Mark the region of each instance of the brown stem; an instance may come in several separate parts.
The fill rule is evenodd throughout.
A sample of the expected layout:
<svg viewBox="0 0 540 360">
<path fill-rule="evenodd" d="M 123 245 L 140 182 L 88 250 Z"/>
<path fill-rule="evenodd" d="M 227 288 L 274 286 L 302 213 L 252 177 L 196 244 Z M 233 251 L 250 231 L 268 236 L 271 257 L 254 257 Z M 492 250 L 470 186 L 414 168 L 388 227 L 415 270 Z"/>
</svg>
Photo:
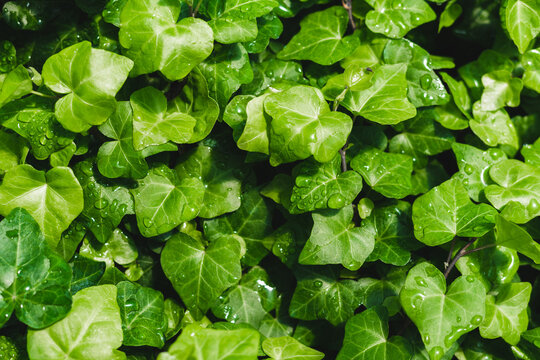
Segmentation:
<svg viewBox="0 0 540 360">
<path fill-rule="evenodd" d="M 339 151 L 341 158 L 341 168 L 342 172 L 346 172 L 348 170 L 346 158 L 346 147 L 348 146 L 347 142 Z"/>
<path fill-rule="evenodd" d="M 487 244 L 489 245 L 482 246 L 465 252 L 462 256 L 465 256 L 475 252 L 483 250 L 489 248 L 495 247 L 497 245 L 495 244 Z"/>
<path fill-rule="evenodd" d="M 475 240 L 472 240 L 464 246 L 456 255 L 452 260 L 448 267 L 446 269 L 444 273 L 444 277 L 447 278 L 450 272 L 453 268 L 459 259 L 466 254 L 466 250 L 473 244 Z"/>
<path fill-rule="evenodd" d="M 454 248 L 455 244 L 455 240 L 456 238 L 454 237 L 451 243 L 451 246 L 449 251 L 448 256 L 444 264 L 445 266 L 445 271 L 448 268 L 450 261 L 452 257 L 452 255 Z"/>
<path fill-rule="evenodd" d="M 349 22 L 353 31 L 356 29 L 356 25 L 354 21 L 352 9 L 352 0 L 342 0 L 342 6 L 347 10 L 349 17 Z"/>
</svg>

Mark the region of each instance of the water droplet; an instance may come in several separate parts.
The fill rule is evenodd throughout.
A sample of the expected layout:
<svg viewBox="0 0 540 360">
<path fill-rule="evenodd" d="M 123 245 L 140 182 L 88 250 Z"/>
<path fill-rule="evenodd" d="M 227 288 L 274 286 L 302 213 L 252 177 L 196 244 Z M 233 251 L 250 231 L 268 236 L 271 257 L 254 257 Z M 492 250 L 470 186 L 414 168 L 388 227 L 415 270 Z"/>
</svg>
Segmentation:
<svg viewBox="0 0 540 360">
<path fill-rule="evenodd" d="M 429 355 L 431 360 L 439 360 L 444 354 L 444 352 L 442 348 L 438 346 L 436 346 L 429 351 Z"/>
<path fill-rule="evenodd" d="M 39 139 L 39 143 L 42 145 L 46 145 L 47 141 L 48 141 L 47 137 L 45 135 L 41 135 Z"/>
<path fill-rule="evenodd" d="M 475 277 L 471 275 L 467 275 L 466 277 L 466 281 L 470 283 L 474 282 L 475 281 Z"/>
<path fill-rule="evenodd" d="M 108 206 L 108 200 L 104 198 L 101 198 L 95 202 L 94 205 L 97 209 L 103 209 Z"/>
<path fill-rule="evenodd" d="M 424 279 L 420 278 L 422 277 L 417 276 L 416 278 L 415 276 L 415 281 L 419 286 L 426 287 L 427 285 L 427 284 Z"/>
<path fill-rule="evenodd" d="M 425 345 L 428 345 L 430 343 L 430 339 L 429 335 L 425 335 L 423 338 L 423 341 Z"/>
<path fill-rule="evenodd" d="M 530 215 L 535 214 L 539 211 L 540 206 L 539 202 L 535 199 L 531 199 L 527 207 L 527 209 Z"/>
<path fill-rule="evenodd" d="M 427 90 L 429 89 L 432 83 L 432 79 L 431 76 L 426 74 L 427 75 L 423 75 L 420 79 L 420 84 L 422 89 Z"/>
<path fill-rule="evenodd" d="M 331 196 L 328 201 L 328 207 L 329 207 L 333 209 L 337 209 L 342 208 L 345 204 L 345 199 L 339 194 L 335 194 Z"/>
<path fill-rule="evenodd" d="M 322 281 L 318 280 L 317 280 L 313 282 L 313 285 L 317 288 L 321 288 L 323 284 Z"/>
<path fill-rule="evenodd" d="M 482 322 L 483 318 L 482 316 L 478 315 L 477 315 L 473 317 L 470 322 L 471 324 L 476 326 L 480 324 Z"/>
<path fill-rule="evenodd" d="M 151 227 L 153 224 L 153 220 L 149 218 L 144 218 L 143 221 L 144 226 L 147 227 Z"/>
<path fill-rule="evenodd" d="M 458 323 L 462 321 L 462 318 L 459 316 L 457 316 L 456 320 Z"/>
<path fill-rule="evenodd" d="M 469 164 L 465 166 L 464 170 L 466 174 L 470 175 L 474 172 L 474 168 L 470 165 Z"/>
</svg>

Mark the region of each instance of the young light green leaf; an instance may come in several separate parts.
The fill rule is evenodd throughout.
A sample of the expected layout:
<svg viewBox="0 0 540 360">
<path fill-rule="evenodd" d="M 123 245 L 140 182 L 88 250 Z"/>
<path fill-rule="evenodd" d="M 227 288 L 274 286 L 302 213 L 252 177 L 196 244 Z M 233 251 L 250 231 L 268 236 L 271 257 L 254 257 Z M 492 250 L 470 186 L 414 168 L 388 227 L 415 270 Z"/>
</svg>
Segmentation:
<svg viewBox="0 0 540 360">
<path fill-rule="evenodd" d="M 516 45 L 522 55 L 540 32 L 540 6 L 536 0 L 506 0 L 502 8 L 503 21 L 504 21 L 510 37 Z"/>
<path fill-rule="evenodd" d="M 301 29 L 278 54 L 278 58 L 286 60 L 310 60 L 318 64 L 325 65 L 331 65 L 341 60 L 350 54 L 359 44 L 359 40 L 356 35 L 344 36 L 349 21 L 347 12 L 342 6 L 334 6 L 322 11 L 312 13 L 305 17 L 300 23 Z"/>
<path fill-rule="evenodd" d="M 538 49 L 533 49 L 527 52 L 522 56 L 522 60 L 524 71 L 522 80 L 525 87 L 532 89 L 539 93 L 540 93 L 540 48 L 536 48 Z"/>
<path fill-rule="evenodd" d="M 298 62 L 292 61 L 285 61 L 275 58 L 271 58 L 259 63 L 253 63 L 253 79 L 250 83 L 243 85 L 241 89 L 243 94 L 252 94 L 256 96 L 262 95 L 264 91 L 275 84 L 290 83 L 303 83 L 304 79 L 302 66 Z"/>
<path fill-rule="evenodd" d="M 33 87 L 28 71 L 24 66 L 20 65 L 8 73 L 0 74 L 0 108 L 4 105 L 11 101 L 19 98 L 30 93 Z"/>
<path fill-rule="evenodd" d="M 351 160 L 351 167 L 362 175 L 366 183 L 376 191 L 387 197 L 399 199 L 411 194 L 412 190 L 411 176 L 413 169 L 413 161 L 411 157 L 407 155 L 390 153 L 384 152 L 374 148 L 369 148 L 365 147 Z"/>
<path fill-rule="evenodd" d="M 478 237 L 483 235 L 493 228 L 497 211 L 487 204 L 475 204 L 470 200 L 466 190 L 460 180 L 454 178 L 443 183 L 416 199 L 413 204 L 412 215 L 415 237 L 426 245 L 435 246 L 451 241 L 455 236 L 468 237 Z"/>
<path fill-rule="evenodd" d="M 521 153 L 525 161 L 525 163 L 534 166 L 539 166 L 540 164 L 540 139 L 539 137 L 532 145 L 530 144 L 523 145 L 521 149 Z"/>
<path fill-rule="evenodd" d="M 173 104 L 167 104 L 167 100 L 164 94 L 153 87 L 146 87 L 133 93 L 130 98 L 130 102 L 133 109 L 133 143 L 136 150 L 141 150 L 152 145 L 159 145 L 164 144 L 170 140 L 177 143 L 185 143 L 189 141 L 193 134 L 193 130 L 197 120 L 191 116 L 181 112 L 177 112 Z"/>
<path fill-rule="evenodd" d="M 266 94 L 250 100 L 247 104 L 245 109 L 246 117 L 246 122 L 243 131 L 237 141 L 237 145 L 240 149 L 251 152 L 259 152 L 269 155 L 269 142 L 267 129 L 269 121 L 264 111 L 264 101 L 268 95 Z"/>
<path fill-rule="evenodd" d="M 436 14 L 424 0 L 406 0 L 397 2 L 390 0 L 367 0 L 365 1 L 375 9 L 370 11 L 366 14 L 366 25 L 371 31 L 385 35 L 392 38 L 401 38 L 406 35 L 409 31 L 425 23 L 432 21 L 436 19 Z"/>
<path fill-rule="evenodd" d="M 2 255 L 2 262 L 0 266 L 0 290 L 2 294 L 2 300 L 0 300 L 0 327 L 8 321 L 14 309 L 19 320 L 33 328 L 42 328 L 48 326 L 62 318 L 67 314 L 71 306 L 71 295 L 69 291 L 69 286 L 71 279 L 71 272 L 66 262 L 50 250 L 47 245 L 37 223 L 27 211 L 21 208 L 17 208 L 12 211 L 0 223 L 0 251 Z"/>
<path fill-rule="evenodd" d="M 54 360 L 58 359 L 75 360 L 100 360 L 104 359 L 117 360 L 126 359 L 126 355 L 117 349 L 121 346 L 123 338 L 119 308 L 116 300 L 117 290 L 114 285 L 102 285 L 85 288 L 73 296 L 73 306 L 67 317 L 42 330 L 28 330 L 28 351 L 30 358 L 38 360 Z"/>
<path fill-rule="evenodd" d="M 503 217 L 510 221 L 517 223 L 524 223 L 539 215 L 540 215 L 540 171 L 537 167 L 526 164 L 517 160 L 512 159 L 498 162 L 492 166 L 489 171 L 490 178 L 497 184 L 487 186 L 484 191 L 486 197 L 494 207 L 500 210 Z"/>
<path fill-rule="evenodd" d="M 532 259 L 536 264 L 540 264 L 540 244 L 534 241 L 530 234 L 525 230 L 519 226 L 506 220 L 503 216 L 497 216 L 495 231 L 495 244 L 513 249 L 526 256 Z"/>
<path fill-rule="evenodd" d="M 472 275 L 462 276 L 456 279 L 447 290 L 446 281 L 442 273 L 434 266 L 426 262 L 414 266 L 409 272 L 400 295 L 400 301 L 406 313 L 417 327 L 422 337 L 423 342 L 429 354 L 431 360 L 440 360 L 448 349 L 463 335 L 473 330 L 481 324 L 485 314 L 485 308 L 486 292 L 481 282 Z"/>
<path fill-rule="evenodd" d="M 540 326 L 535 328 L 527 331 L 523 333 L 522 332 L 522 337 L 528 341 L 534 344 L 539 348 L 540 348 Z"/>
<path fill-rule="evenodd" d="M 158 356 L 158 360 L 181 360 L 186 359 L 186 356 L 194 360 L 227 360 L 231 359 L 246 360 L 257 360 L 258 356 L 259 342 L 260 335 L 257 331 L 252 329 L 220 330 L 208 328 L 203 328 L 196 324 L 193 324 L 186 327 L 178 338 L 171 346 L 166 353 L 162 353 Z"/>
<path fill-rule="evenodd" d="M 373 250 L 374 244 L 374 232 L 372 228 L 364 226 L 360 227 L 354 227 L 352 220 L 354 212 L 352 205 L 350 205 L 338 210 L 323 210 L 316 213 L 312 213 L 314 224 L 311 234 L 299 257 L 299 263 L 311 265 L 342 264 L 348 269 L 354 271 L 360 268 L 366 259 Z"/>
<path fill-rule="evenodd" d="M 219 297 L 224 290 L 237 283 L 241 276 L 240 259 L 242 255 L 242 247 L 241 240 L 232 235 L 218 238 L 205 248 L 201 242 L 184 233 L 177 233 L 167 242 L 161 253 L 161 265 L 165 274 L 168 278 L 190 312 L 195 318 L 200 319 Z"/>
<path fill-rule="evenodd" d="M 140 180 L 137 188 L 130 190 L 134 198 L 134 206 L 138 227 L 142 235 L 148 237 L 159 235 L 171 230 L 185 221 L 189 221 L 196 217 L 201 208 L 205 190 L 203 184 L 200 179 L 194 177 L 190 177 L 179 179 L 175 171 L 170 169 L 164 165 L 151 169 L 146 177 Z"/>
<path fill-rule="evenodd" d="M 84 41 L 67 48 L 47 59 L 44 65 L 42 74 L 45 85 L 55 92 L 66 95 L 55 103 L 55 114 L 58 121 L 68 130 L 75 132 L 82 132 L 88 130 L 91 126 L 103 124 L 113 112 L 116 106 L 115 96 L 125 81 L 134 63 L 127 58 L 111 52 L 99 49 L 93 49 L 89 42 Z"/>
<path fill-rule="evenodd" d="M 272 214 L 271 208 L 267 203 L 264 198 L 260 196 L 257 189 L 252 189 L 242 194 L 241 205 L 236 211 L 217 218 L 208 220 L 204 222 L 204 233 L 207 238 L 212 241 L 222 236 L 226 236 L 235 234 L 239 236 L 244 240 L 246 247 L 246 252 L 242 260 L 245 264 L 252 265 L 258 264 L 263 257 L 268 253 L 267 246 L 265 239 L 271 232 Z"/>
<path fill-rule="evenodd" d="M 332 160 L 344 144 L 352 128 L 352 121 L 350 117 L 341 112 L 331 111 L 320 90 L 313 87 L 300 85 L 292 87 L 285 91 L 267 96 L 264 106 L 266 111 L 272 118 L 270 126 L 270 163 L 274 166 L 284 163 L 305 159 L 311 155 L 319 162 L 326 162 Z"/>
<path fill-rule="evenodd" d="M 196 66 L 211 54 L 213 47 L 213 34 L 212 30 L 205 21 L 192 17 L 184 18 L 178 21 L 183 3 L 177 1 L 145 0 L 128 0 L 120 14 L 120 23 L 119 39 L 122 46 L 127 49 L 126 55 L 134 61 L 135 65 L 131 74 L 133 76 L 149 73 L 160 70 L 167 79 L 172 81 L 184 78 Z"/>
<path fill-rule="evenodd" d="M 358 91 L 348 91 L 345 96 L 341 104 L 356 115 L 360 115 L 371 121 L 379 123 L 384 125 L 395 124 L 413 117 L 416 115 L 416 108 L 409 101 L 407 97 L 407 83 L 406 76 L 407 66 L 404 64 L 395 64 L 393 65 L 382 65 L 376 68 L 371 79 L 371 86 L 366 89 Z"/>
<path fill-rule="evenodd" d="M 70 224 L 83 210 L 83 192 L 77 179 L 70 168 L 64 167 L 56 167 L 47 172 L 36 170 L 31 165 L 25 164 L 13 168 L 7 171 L 0 187 L 0 215 L 7 216 L 15 207 L 21 207 L 29 212 L 39 225 L 50 247 L 55 249 L 63 231 L 67 229 Z"/>
<path fill-rule="evenodd" d="M 510 344 L 515 345 L 519 342 L 521 334 L 527 330 L 528 321 L 527 308 L 531 293 L 532 287 L 530 283 L 524 282 L 516 283 L 506 284 L 499 287 L 495 296 L 490 294 L 486 298 L 486 315 L 484 320 L 480 326 L 480 333 L 483 338 L 492 339 L 501 337 Z"/>
<path fill-rule="evenodd" d="M 482 109 L 481 102 L 479 101 L 473 104 L 473 118 L 470 122 L 470 128 L 487 146 L 507 145 L 513 149 L 519 149 L 519 138 L 514 125 L 505 109 L 500 109 L 493 111 L 487 111 Z"/>
<path fill-rule="evenodd" d="M 258 28 L 257 37 L 252 41 L 247 42 L 243 44 L 246 49 L 249 53 L 260 53 L 264 51 L 268 45 L 271 39 L 278 39 L 281 34 L 283 30 L 283 25 L 278 16 L 272 12 L 257 19 L 257 26 Z"/>
<path fill-rule="evenodd" d="M 320 163 L 311 158 L 303 161 L 292 171 L 295 176 L 294 184 L 290 198 L 291 205 L 289 208 L 289 213 L 302 213 L 318 209 L 324 209 L 328 208 L 337 209 L 352 203 L 362 189 L 362 177 L 356 172 L 351 170 L 342 172 L 341 165 L 341 157 L 338 153 L 330 162 Z"/>
<path fill-rule="evenodd" d="M 288 336 L 284 336 L 282 337 L 270 337 L 264 340 L 262 344 L 263 351 L 268 355 L 270 359 L 279 360 L 287 360 L 291 359 L 300 360 L 320 360 L 324 358 L 324 353 L 308 347 L 292 337 Z"/>
<path fill-rule="evenodd" d="M 439 20 L 438 32 L 440 32 L 443 28 L 452 26 L 462 13 L 463 9 L 461 5 L 455 0 L 450 0 L 446 5 L 443 11 L 440 15 Z"/>
<path fill-rule="evenodd" d="M 466 116 L 470 121 L 471 117 L 470 113 L 471 107 L 471 100 L 469 94 L 465 85 L 463 81 L 458 81 L 451 77 L 449 74 L 442 72 L 441 75 L 444 81 L 447 85 L 449 89 L 453 99 L 453 101 L 462 114 Z"/>
<path fill-rule="evenodd" d="M 486 74 L 482 76 L 482 83 L 484 87 L 480 103 L 482 110 L 489 111 L 495 111 L 505 106 L 516 107 L 519 105 L 521 91 L 523 87 L 523 83 L 521 79 L 512 77 L 511 71 L 503 70 L 498 70 Z"/>
<path fill-rule="evenodd" d="M 396 360 L 406 360 L 410 359 L 412 351 L 412 347 L 406 339 L 400 336 L 394 336 L 388 339 L 388 315 L 385 309 L 381 307 L 374 307 L 364 311 L 348 320 L 345 329 L 345 336 L 343 345 L 337 357 L 337 360 L 368 360 L 377 358 L 383 360 L 391 359 Z"/>
<path fill-rule="evenodd" d="M 0 176 L 3 176 L 6 171 L 17 166 L 18 165 L 24 163 L 29 150 L 28 145 L 16 134 L 8 132 L 0 128 Z"/>
<path fill-rule="evenodd" d="M 133 116 L 131 107 L 129 102 L 126 101 L 118 103 L 115 112 L 99 128 L 100 132 L 104 135 L 114 139 L 114 141 L 105 142 L 99 149 L 97 157 L 97 163 L 100 173 L 109 178 L 128 177 L 138 179 L 144 177 L 148 171 L 148 166 L 141 152 L 136 150 L 133 145 Z"/>
<path fill-rule="evenodd" d="M 123 281 L 117 284 L 118 293 L 117 300 L 120 309 L 120 313 L 122 321 L 122 327 L 124 336 L 123 345 L 130 346 L 152 346 L 160 348 L 163 347 L 165 341 L 164 332 L 166 329 L 166 324 L 164 316 L 164 304 L 163 295 L 158 291 L 147 287 L 143 287 L 138 284 L 126 281 Z"/>
</svg>

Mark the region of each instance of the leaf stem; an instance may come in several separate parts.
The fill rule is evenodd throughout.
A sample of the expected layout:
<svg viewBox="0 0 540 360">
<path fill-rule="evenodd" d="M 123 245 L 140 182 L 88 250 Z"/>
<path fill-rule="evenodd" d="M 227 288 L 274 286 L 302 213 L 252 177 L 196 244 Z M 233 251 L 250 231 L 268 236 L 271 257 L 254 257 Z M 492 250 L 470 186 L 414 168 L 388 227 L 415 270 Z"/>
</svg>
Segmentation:
<svg viewBox="0 0 540 360">
<path fill-rule="evenodd" d="M 467 249 L 473 244 L 475 240 L 472 240 L 466 244 L 456 255 L 446 269 L 444 273 L 444 277 L 447 278 L 450 272 L 461 257 L 467 254 Z"/>
<path fill-rule="evenodd" d="M 200 6 L 203 1 L 204 0 L 199 0 L 193 12 L 192 13 L 192 17 L 195 17 L 197 14 L 199 10 Z"/>
<path fill-rule="evenodd" d="M 475 252 L 483 250 L 489 248 L 495 247 L 497 245 L 495 244 L 487 244 L 489 245 L 482 246 L 465 252 L 462 256 L 465 256 Z"/>
<path fill-rule="evenodd" d="M 342 0 L 342 6 L 347 10 L 349 17 L 349 22 L 353 31 L 356 30 L 356 25 L 354 21 L 352 9 L 352 0 Z"/>
<path fill-rule="evenodd" d="M 32 94 L 36 95 L 37 96 L 48 98 L 52 98 L 55 99 L 58 97 L 51 95 L 46 94 L 36 91 L 32 90 L 31 93 Z"/>
<path fill-rule="evenodd" d="M 444 264 L 445 268 L 445 270 L 447 269 L 451 260 L 453 251 L 454 249 L 455 244 L 455 240 L 456 238 L 454 237 L 451 243 L 450 249 L 448 255 L 448 256 Z"/>
</svg>

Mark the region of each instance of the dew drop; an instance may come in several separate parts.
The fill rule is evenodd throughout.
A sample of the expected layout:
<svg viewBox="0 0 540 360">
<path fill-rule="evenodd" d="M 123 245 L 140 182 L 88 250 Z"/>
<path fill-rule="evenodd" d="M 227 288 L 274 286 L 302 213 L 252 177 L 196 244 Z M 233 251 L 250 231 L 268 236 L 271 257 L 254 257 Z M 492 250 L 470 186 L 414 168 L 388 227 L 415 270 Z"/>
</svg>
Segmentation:
<svg viewBox="0 0 540 360">
<path fill-rule="evenodd" d="M 474 282 L 475 281 L 475 277 L 471 275 L 467 275 L 466 277 L 466 281 L 470 283 Z"/>
<path fill-rule="evenodd" d="M 432 83 L 432 79 L 431 76 L 426 74 L 427 75 L 423 75 L 420 79 L 420 84 L 422 89 L 427 90 L 429 89 Z"/>
<path fill-rule="evenodd" d="M 464 169 L 465 173 L 469 175 L 470 175 L 474 172 L 474 168 L 471 165 L 467 164 Z"/>
<path fill-rule="evenodd" d="M 424 279 L 423 280 L 420 276 L 416 276 L 418 277 L 415 277 L 415 281 L 419 286 L 426 287 L 427 285 L 427 284 Z"/>
<path fill-rule="evenodd" d="M 151 227 L 153 224 L 153 220 L 149 218 L 144 218 L 143 221 L 144 226 L 147 227 Z"/>
<path fill-rule="evenodd" d="M 474 316 L 471 320 L 470 323 L 475 326 L 479 325 L 482 321 L 483 320 L 482 316 L 478 315 Z"/>
<path fill-rule="evenodd" d="M 329 207 L 333 209 L 337 209 L 342 208 L 345 204 L 345 199 L 339 194 L 335 194 L 331 196 L 328 201 L 328 207 Z"/>
<path fill-rule="evenodd" d="M 313 285 L 317 288 L 321 288 L 323 284 L 322 281 L 318 280 L 317 280 L 313 282 Z"/>
</svg>

